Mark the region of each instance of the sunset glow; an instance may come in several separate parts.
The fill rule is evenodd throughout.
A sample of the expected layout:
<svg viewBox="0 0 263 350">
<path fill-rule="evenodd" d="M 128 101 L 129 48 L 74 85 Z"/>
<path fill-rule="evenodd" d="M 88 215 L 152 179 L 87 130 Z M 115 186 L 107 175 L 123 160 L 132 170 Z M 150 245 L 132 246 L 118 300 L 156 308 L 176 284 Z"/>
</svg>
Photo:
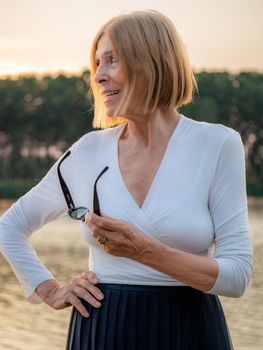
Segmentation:
<svg viewBox="0 0 263 350">
<path fill-rule="evenodd" d="M 92 40 L 99 27 L 109 18 L 122 12 L 138 9 L 152 8 L 165 14 L 174 22 L 185 44 L 191 64 L 195 70 L 223 70 L 238 71 L 242 70 L 263 71 L 263 47 L 262 43 L 263 27 L 261 16 L 263 12 L 263 0 L 220 0 L 187 0 L 183 2 L 166 0 L 135 0 L 131 3 L 120 0 L 112 2 L 101 0 L 99 4 L 81 0 L 60 0 L 52 1 L 14 0 L 10 1 L 0 0 L 0 75 L 6 75 L 31 72 L 36 73 L 54 73 L 58 71 L 69 72 L 79 72 L 89 67 L 89 52 Z"/>
</svg>

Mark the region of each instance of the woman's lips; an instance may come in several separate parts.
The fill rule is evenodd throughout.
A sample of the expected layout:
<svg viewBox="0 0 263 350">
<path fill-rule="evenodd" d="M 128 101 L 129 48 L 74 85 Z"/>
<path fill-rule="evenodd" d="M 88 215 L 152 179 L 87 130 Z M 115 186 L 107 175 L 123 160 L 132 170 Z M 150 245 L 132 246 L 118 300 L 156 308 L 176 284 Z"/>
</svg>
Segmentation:
<svg viewBox="0 0 263 350">
<path fill-rule="evenodd" d="M 104 101 L 105 104 L 109 103 L 114 102 L 114 101 L 118 95 L 119 95 L 120 91 L 119 92 L 108 96 L 104 95 L 105 98 Z"/>
</svg>

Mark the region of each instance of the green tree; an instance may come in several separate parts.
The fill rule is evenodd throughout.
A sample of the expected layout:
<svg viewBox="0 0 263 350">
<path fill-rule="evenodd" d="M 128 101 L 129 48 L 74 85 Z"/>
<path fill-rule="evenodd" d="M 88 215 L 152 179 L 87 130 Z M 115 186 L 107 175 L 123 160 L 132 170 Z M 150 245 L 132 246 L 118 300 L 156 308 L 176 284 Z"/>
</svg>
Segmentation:
<svg viewBox="0 0 263 350">
<path fill-rule="evenodd" d="M 0 197 L 19 196 L 28 189 L 43 176 L 58 157 L 74 142 L 84 134 L 92 130 L 92 107 L 93 101 L 87 97 L 89 88 L 89 72 L 86 71 L 79 75 L 69 77 L 62 75 L 56 77 L 46 76 L 39 78 L 34 76 L 20 77 L 15 80 L 7 79 L 0 81 Z M 221 123 L 237 130 L 241 135 L 247 155 L 247 170 L 248 194 L 263 195 L 263 148 L 262 144 L 263 134 L 263 74 L 250 72 L 242 72 L 238 74 L 232 74 L 228 72 L 201 72 L 196 74 L 198 89 L 191 104 L 182 107 L 180 111 L 193 119 L 215 123 Z"/>
</svg>

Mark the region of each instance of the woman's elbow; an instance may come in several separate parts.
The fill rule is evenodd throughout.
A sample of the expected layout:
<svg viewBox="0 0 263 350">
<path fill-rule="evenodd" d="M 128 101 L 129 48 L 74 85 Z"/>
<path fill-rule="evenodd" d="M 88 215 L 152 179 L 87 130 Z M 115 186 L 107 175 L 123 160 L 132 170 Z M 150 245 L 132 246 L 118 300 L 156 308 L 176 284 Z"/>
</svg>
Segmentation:
<svg viewBox="0 0 263 350">
<path fill-rule="evenodd" d="M 238 259 L 238 261 L 230 258 L 216 259 L 218 263 L 219 267 L 219 273 L 216 280 L 215 284 L 212 288 L 208 293 L 221 295 L 226 297 L 239 298 L 244 294 L 249 284 L 252 270 L 253 266 L 251 257 L 242 257 L 242 260 Z"/>
</svg>

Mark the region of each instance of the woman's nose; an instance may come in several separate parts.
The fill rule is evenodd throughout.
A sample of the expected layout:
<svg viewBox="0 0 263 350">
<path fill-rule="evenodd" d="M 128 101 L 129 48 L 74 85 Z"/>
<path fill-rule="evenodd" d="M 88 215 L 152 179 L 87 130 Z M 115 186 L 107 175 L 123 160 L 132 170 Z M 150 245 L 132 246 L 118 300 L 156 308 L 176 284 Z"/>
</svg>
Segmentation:
<svg viewBox="0 0 263 350">
<path fill-rule="evenodd" d="M 108 80 L 108 78 L 109 78 L 105 69 L 102 65 L 99 65 L 97 68 L 96 73 L 95 73 L 93 78 L 96 83 L 98 84 L 103 83 L 103 82 Z"/>
</svg>

